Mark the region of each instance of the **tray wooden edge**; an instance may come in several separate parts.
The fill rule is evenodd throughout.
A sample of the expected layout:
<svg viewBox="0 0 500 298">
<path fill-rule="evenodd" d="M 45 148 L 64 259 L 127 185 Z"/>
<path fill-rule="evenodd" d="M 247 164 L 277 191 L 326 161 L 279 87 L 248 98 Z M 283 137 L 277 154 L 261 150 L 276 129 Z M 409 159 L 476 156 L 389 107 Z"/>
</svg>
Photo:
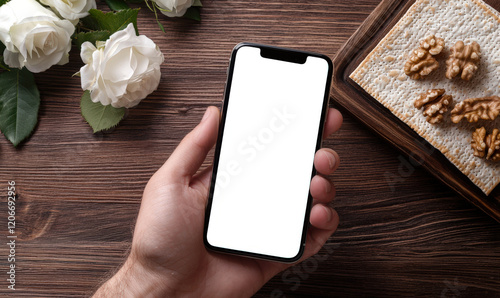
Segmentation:
<svg viewBox="0 0 500 298">
<path fill-rule="evenodd" d="M 383 112 L 380 108 L 386 109 L 377 102 L 361 107 L 349 100 L 349 90 L 355 88 L 348 81 L 347 68 L 359 52 L 383 26 L 398 9 L 402 10 L 408 0 L 382 0 L 381 2 L 349 39 L 339 50 L 332 61 L 334 65 L 332 87 L 330 95 L 333 101 L 378 135 L 390 143 L 407 156 L 423 161 L 420 165 L 428 171 L 436 178 L 500 223 L 500 203 L 495 198 L 487 196 L 436 149 L 430 155 L 424 147 L 424 143 L 434 148 L 403 122 L 387 110 Z M 381 114 L 385 116 L 394 117 L 393 121 L 401 123 L 401 129 L 395 130 L 387 124 L 376 122 Z M 445 171 L 440 171 L 442 165 L 440 161 L 443 157 L 451 167 Z M 405 141 L 405 145 L 395 142 L 391 136 Z M 465 187 L 466 184 L 472 184 L 474 188 Z M 498 193 L 498 188 L 490 194 Z M 411 142 L 407 140 L 413 140 L 418 142 Z"/>
</svg>

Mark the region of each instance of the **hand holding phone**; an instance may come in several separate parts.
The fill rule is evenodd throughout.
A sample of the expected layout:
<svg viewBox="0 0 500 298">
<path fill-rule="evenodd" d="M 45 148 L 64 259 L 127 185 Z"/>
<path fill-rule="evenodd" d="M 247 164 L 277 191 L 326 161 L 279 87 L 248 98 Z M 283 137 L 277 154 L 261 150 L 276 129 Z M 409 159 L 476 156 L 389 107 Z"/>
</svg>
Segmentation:
<svg viewBox="0 0 500 298">
<path fill-rule="evenodd" d="M 207 208 L 204 238 L 206 246 L 212 250 L 258 258 L 289 262 L 299 260 L 304 249 L 312 197 L 309 191 L 311 179 L 316 173 L 313 163 L 315 153 L 321 146 L 322 132 L 327 110 L 332 70 L 332 64 L 329 58 L 318 54 L 253 44 L 243 43 L 235 47 L 232 54 L 229 70 L 218 140 L 215 152 L 213 173 Z"/>
<path fill-rule="evenodd" d="M 286 269 L 290 264 L 271 262 L 255 259 L 246 259 L 208 252 L 201 240 L 203 233 L 206 194 L 210 186 L 210 173 L 207 168 L 200 170 L 207 155 L 216 143 L 220 115 L 217 108 L 209 107 L 200 123 L 186 136 L 164 164 L 152 177 L 145 188 L 135 229 L 130 254 L 123 267 L 96 292 L 95 297 L 107 297 L 111 295 L 121 295 L 125 292 L 133 293 L 137 296 L 154 295 L 163 297 L 188 293 L 193 296 L 251 296 L 272 277 L 279 272 Z M 326 177 L 334 172 L 339 163 L 338 155 L 330 148 L 322 148 L 314 155 L 314 165 L 319 175 L 314 176 L 311 182 L 310 192 L 314 200 L 310 215 L 310 226 L 303 258 L 309 257 L 317 253 L 337 227 L 339 219 L 335 211 L 327 205 L 334 199 L 335 190 Z M 324 138 L 340 129 L 343 117 L 336 109 L 329 109 L 324 126 Z"/>
</svg>

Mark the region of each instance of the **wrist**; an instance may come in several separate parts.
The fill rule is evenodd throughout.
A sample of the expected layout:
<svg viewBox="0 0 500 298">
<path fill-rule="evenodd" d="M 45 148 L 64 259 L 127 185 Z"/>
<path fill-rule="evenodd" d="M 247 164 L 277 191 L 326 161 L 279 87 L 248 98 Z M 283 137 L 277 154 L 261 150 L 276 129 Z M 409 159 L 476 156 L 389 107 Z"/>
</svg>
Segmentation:
<svg viewBox="0 0 500 298">
<path fill-rule="evenodd" d="M 151 270 L 149 270 L 142 265 L 140 261 L 130 255 L 119 271 L 101 286 L 94 295 L 94 297 L 108 297 L 112 296 L 121 297 L 161 297 L 170 296 L 175 292 L 170 282 L 165 276 L 157 274 Z"/>
</svg>

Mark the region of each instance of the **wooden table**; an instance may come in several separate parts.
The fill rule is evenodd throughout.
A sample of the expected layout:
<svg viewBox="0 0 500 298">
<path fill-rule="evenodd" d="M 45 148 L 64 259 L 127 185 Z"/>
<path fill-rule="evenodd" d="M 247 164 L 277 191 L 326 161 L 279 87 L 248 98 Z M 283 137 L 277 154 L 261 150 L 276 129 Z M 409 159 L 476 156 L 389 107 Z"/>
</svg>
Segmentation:
<svg viewBox="0 0 500 298">
<path fill-rule="evenodd" d="M 139 14 L 139 30 L 157 43 L 165 55 L 160 88 L 130 112 L 127 118 L 113 132 L 94 134 L 82 118 L 79 111 L 80 81 L 72 76 L 82 64 L 77 50 L 73 49 L 69 65 L 53 67 L 35 78 L 42 95 L 39 124 L 31 139 L 16 149 L 1 136 L 0 141 L 0 188 L 5 190 L 8 181 L 15 180 L 19 194 L 17 222 L 18 226 L 16 293 L 22 296 L 89 296 L 105 277 L 121 263 L 129 245 L 143 189 L 150 176 L 169 156 L 184 135 L 196 125 L 208 105 L 220 106 L 230 51 L 240 41 L 258 42 L 324 53 L 332 58 L 379 2 L 375 0 L 301 1 L 274 1 L 203 0 L 202 22 L 161 17 L 167 33 L 161 33 L 152 14 L 144 5 Z M 406 168 L 408 159 L 344 111 L 344 123 L 341 131 L 325 142 L 324 146 L 334 148 L 341 156 L 341 166 L 333 177 L 337 189 L 336 208 L 342 220 L 338 230 L 317 257 L 276 276 L 258 293 L 258 297 L 328 296 L 345 297 L 398 297 L 415 295 L 433 297 L 485 297 L 500 296 L 500 225 L 420 168 Z M 6 240 L 6 191 L 2 198 L 1 237 Z M 0 270 L 7 270 L 7 245 L 0 247 Z M 13 295 L 7 288 L 5 272 L 1 281 L 0 296 Z M 385 177 L 400 177 L 393 184 Z"/>
</svg>

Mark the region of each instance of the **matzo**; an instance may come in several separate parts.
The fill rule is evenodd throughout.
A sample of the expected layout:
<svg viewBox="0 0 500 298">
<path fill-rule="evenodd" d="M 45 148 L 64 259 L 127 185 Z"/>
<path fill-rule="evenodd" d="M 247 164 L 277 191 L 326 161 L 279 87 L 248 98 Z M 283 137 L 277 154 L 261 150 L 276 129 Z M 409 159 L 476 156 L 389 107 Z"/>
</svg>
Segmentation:
<svg viewBox="0 0 500 298">
<path fill-rule="evenodd" d="M 500 181 L 500 163 L 495 163 L 473 156 L 473 151 L 470 144 L 472 132 L 478 127 L 485 126 L 488 131 L 500 127 L 500 119 L 488 122 L 468 123 L 464 121 L 458 124 L 453 124 L 448 115 L 442 123 L 435 125 L 428 123 L 420 110 L 412 106 L 419 94 L 429 89 L 442 88 L 449 94 L 453 95 L 453 100 L 457 103 L 472 97 L 481 97 L 500 94 L 500 14 L 481 0 L 417 0 L 408 11 L 349 77 L 357 83 L 372 96 L 444 154 L 451 162 L 485 193 L 489 194 Z M 438 58 L 440 65 L 439 69 L 422 80 L 412 80 L 404 74 L 403 67 L 411 51 L 419 47 L 419 41 L 432 34 L 445 40 L 446 50 L 441 54 L 445 57 Z M 458 39 L 468 44 L 475 40 L 481 47 L 481 60 L 478 71 L 470 81 L 464 81 L 458 78 L 451 80 L 445 78 L 445 61 L 449 53 L 449 49 Z"/>
</svg>

